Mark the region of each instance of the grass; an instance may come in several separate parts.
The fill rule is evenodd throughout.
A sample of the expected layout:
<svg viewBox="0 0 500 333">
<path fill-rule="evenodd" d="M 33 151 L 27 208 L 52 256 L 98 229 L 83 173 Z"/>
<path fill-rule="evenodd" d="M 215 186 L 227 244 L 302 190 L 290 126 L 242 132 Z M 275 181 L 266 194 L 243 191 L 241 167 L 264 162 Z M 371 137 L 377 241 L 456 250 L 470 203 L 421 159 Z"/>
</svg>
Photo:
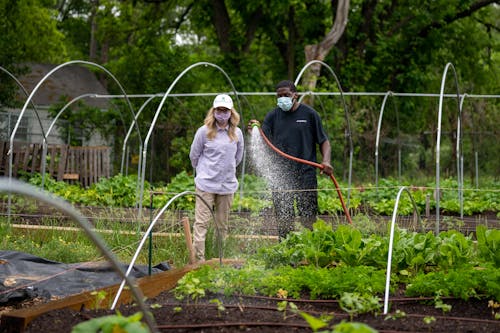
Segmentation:
<svg viewBox="0 0 500 333">
<path fill-rule="evenodd" d="M 31 253 L 49 260 L 67 263 L 73 263 L 103 260 L 101 253 L 78 224 L 55 212 L 45 210 L 44 214 L 37 213 L 36 205 L 30 204 L 31 209 L 28 215 L 12 215 L 10 222 L 6 216 L 0 217 L 0 245 L 2 249 Z M 115 209 L 105 208 L 98 211 L 84 211 L 87 218 L 92 224 L 96 233 L 101 236 L 107 246 L 120 261 L 127 263 L 131 261 L 148 228 L 156 213 L 147 211 L 138 218 L 137 211 L 128 209 Z M 191 212 L 178 212 L 166 211 L 157 221 L 153 229 L 152 237 L 147 237 L 137 258 L 136 264 L 148 265 L 150 257 L 152 265 L 166 262 L 175 267 L 180 267 L 189 263 L 189 253 L 180 216 L 187 215 L 192 226 L 194 219 Z M 249 218 L 232 215 L 229 224 L 231 229 L 230 234 L 223 244 L 223 256 L 227 258 L 243 258 L 256 252 L 259 248 L 277 242 L 273 237 L 262 237 L 255 235 L 255 231 L 259 226 Z M 206 258 L 219 258 L 219 249 L 215 235 L 215 230 L 211 226 L 208 233 L 206 243 Z"/>
</svg>

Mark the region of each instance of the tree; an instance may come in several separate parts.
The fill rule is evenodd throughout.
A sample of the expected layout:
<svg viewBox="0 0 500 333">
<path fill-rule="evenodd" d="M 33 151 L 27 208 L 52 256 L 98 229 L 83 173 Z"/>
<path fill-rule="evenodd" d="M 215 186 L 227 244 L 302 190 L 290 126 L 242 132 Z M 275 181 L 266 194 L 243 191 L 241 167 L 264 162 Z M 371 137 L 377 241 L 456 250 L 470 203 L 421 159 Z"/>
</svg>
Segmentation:
<svg viewBox="0 0 500 333">
<path fill-rule="evenodd" d="M 47 6 L 52 4 L 49 0 L 22 0 L 16 1 L 4 0 L 0 0 L 0 28 L 2 32 L 0 39 L 0 65 L 14 75 L 18 76 L 27 70 L 21 65 L 27 62 L 58 62 L 66 60 L 66 50 L 63 41 L 63 35 L 58 31 L 56 22 L 53 18 L 56 13 Z M 0 105 L 11 102 L 15 87 L 11 78 L 2 75 L 0 82 Z"/>
<path fill-rule="evenodd" d="M 306 63 L 308 63 L 313 60 L 324 61 L 327 55 L 339 40 L 344 32 L 348 22 L 349 6 L 349 0 L 339 0 L 337 4 L 337 9 L 333 26 L 320 43 L 307 45 L 304 47 Z M 321 65 L 318 63 L 310 65 L 310 70 L 304 77 L 305 85 L 309 91 L 314 91 L 316 86 L 316 79 L 320 74 Z M 334 2 L 332 0 L 332 8 Z"/>
</svg>

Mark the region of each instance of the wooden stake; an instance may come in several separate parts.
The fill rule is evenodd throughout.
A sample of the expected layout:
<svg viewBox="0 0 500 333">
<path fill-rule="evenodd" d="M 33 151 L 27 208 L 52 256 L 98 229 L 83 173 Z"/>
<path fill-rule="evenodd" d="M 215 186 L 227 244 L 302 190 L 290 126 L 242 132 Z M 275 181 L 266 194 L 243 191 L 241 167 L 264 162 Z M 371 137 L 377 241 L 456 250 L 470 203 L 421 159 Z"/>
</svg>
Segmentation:
<svg viewBox="0 0 500 333">
<path fill-rule="evenodd" d="M 192 243 L 192 239 L 190 225 L 189 220 L 187 216 L 182 216 L 182 221 L 184 229 L 185 239 L 189 254 L 189 263 L 191 264 L 195 263 L 195 256 L 194 249 Z"/>
</svg>

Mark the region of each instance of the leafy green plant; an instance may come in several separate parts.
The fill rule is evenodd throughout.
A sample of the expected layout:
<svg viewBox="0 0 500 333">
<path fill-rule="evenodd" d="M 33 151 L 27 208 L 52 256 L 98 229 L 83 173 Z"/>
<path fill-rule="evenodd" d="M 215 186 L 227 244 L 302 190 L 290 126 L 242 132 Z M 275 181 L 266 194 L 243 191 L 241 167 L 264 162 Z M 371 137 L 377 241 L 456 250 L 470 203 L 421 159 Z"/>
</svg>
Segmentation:
<svg viewBox="0 0 500 333">
<path fill-rule="evenodd" d="M 130 333 L 149 333 L 150 331 L 146 325 L 140 321 L 143 315 L 140 311 L 128 317 L 125 317 L 120 314 L 94 318 L 74 326 L 71 333 L 113 333 L 117 332 Z"/>
<path fill-rule="evenodd" d="M 201 297 L 205 296 L 205 289 L 199 285 L 201 281 L 195 277 L 185 278 L 183 277 L 178 283 L 176 290 L 178 292 L 180 292 L 178 299 L 183 299 L 184 295 L 190 296 L 193 300 L 197 301 Z"/>
<path fill-rule="evenodd" d="M 339 305 L 342 309 L 348 313 L 352 321 L 353 317 L 358 314 L 372 312 L 380 310 L 381 304 L 379 303 L 380 299 L 377 297 L 372 295 L 356 293 L 352 293 L 344 292 L 339 301 Z"/>
<path fill-rule="evenodd" d="M 500 229 L 489 229 L 482 225 L 478 225 L 476 228 L 477 246 L 479 253 L 480 258 L 486 261 L 491 261 L 498 269 L 500 266 Z"/>
<path fill-rule="evenodd" d="M 473 269 L 467 267 L 463 267 L 446 271 L 438 271 L 426 273 L 420 273 L 413 277 L 410 284 L 406 286 L 405 294 L 409 296 L 429 296 L 433 297 L 437 295 L 459 297 L 466 300 L 471 297 L 475 297 L 478 295 L 484 295 L 484 297 L 491 297 L 495 299 L 500 299 L 500 285 L 498 282 L 500 278 L 500 271 L 495 267 L 485 267 Z"/>
<path fill-rule="evenodd" d="M 435 265 L 436 250 L 437 246 L 437 241 L 432 231 L 425 234 L 396 229 L 393 254 L 393 265 L 397 266 L 397 270 L 409 269 L 414 273 L 424 269 L 424 267 L 431 265 Z"/>
<path fill-rule="evenodd" d="M 441 232 L 436 240 L 438 240 L 436 262 L 439 267 L 443 269 L 456 268 L 463 265 L 471 265 L 475 263 L 472 260 L 475 255 L 472 240 L 472 236 L 467 237 L 463 234 L 454 230 Z"/>
<path fill-rule="evenodd" d="M 196 301 L 201 297 L 205 296 L 207 290 L 213 285 L 212 282 L 215 276 L 215 270 L 208 265 L 204 265 L 197 270 L 190 272 L 186 274 L 177 282 L 177 286 L 174 290 L 175 297 L 180 300 L 185 298 L 187 296 Z"/>
<path fill-rule="evenodd" d="M 225 311 L 225 308 L 222 302 L 218 299 L 213 299 L 209 302 L 212 303 L 216 305 L 218 313 L 219 318 L 220 317 L 222 312 Z"/>
<path fill-rule="evenodd" d="M 287 317 L 287 311 L 289 308 L 292 313 L 296 313 L 298 309 L 295 303 L 287 301 L 288 300 L 282 300 L 284 301 L 280 301 L 277 303 L 277 307 L 278 311 L 283 312 L 283 319 L 286 319 Z"/>
<path fill-rule="evenodd" d="M 434 300 L 435 308 L 440 309 L 445 313 L 451 311 L 452 307 L 451 305 L 444 303 L 440 295 L 439 294 L 435 296 Z"/>
<path fill-rule="evenodd" d="M 384 320 L 396 320 L 401 318 L 405 318 L 406 317 L 406 313 L 405 312 L 398 309 L 392 314 L 387 314 Z"/>
<path fill-rule="evenodd" d="M 342 322 L 334 326 L 333 330 L 329 332 L 334 333 L 375 333 L 379 332 L 368 325 L 367 325 L 363 323 L 342 321 Z"/>
<path fill-rule="evenodd" d="M 304 318 L 311 328 L 313 332 L 317 332 L 320 329 L 325 327 L 328 326 L 328 322 L 332 319 L 332 316 L 325 316 L 318 318 L 307 313 L 299 310 L 299 314 Z"/>
</svg>

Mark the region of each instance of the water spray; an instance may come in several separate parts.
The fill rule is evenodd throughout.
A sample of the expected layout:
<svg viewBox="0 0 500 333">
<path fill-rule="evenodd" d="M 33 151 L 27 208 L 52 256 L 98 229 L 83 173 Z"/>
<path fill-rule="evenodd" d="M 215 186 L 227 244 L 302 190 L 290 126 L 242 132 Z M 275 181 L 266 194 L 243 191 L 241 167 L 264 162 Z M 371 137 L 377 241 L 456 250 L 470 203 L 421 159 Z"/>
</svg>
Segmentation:
<svg viewBox="0 0 500 333">
<path fill-rule="evenodd" d="M 268 146 L 277 153 L 282 156 L 293 161 L 309 165 L 317 168 L 323 171 L 324 167 L 322 164 L 298 158 L 285 153 L 274 146 L 266 136 L 260 126 L 259 122 L 254 122 L 250 124 L 252 131 L 254 127 L 258 129 L 262 137 Z M 337 193 L 345 214 L 347 219 L 350 224 L 353 224 L 348 210 L 345 204 L 337 181 L 332 173 L 329 175 L 336 188 Z"/>
</svg>

